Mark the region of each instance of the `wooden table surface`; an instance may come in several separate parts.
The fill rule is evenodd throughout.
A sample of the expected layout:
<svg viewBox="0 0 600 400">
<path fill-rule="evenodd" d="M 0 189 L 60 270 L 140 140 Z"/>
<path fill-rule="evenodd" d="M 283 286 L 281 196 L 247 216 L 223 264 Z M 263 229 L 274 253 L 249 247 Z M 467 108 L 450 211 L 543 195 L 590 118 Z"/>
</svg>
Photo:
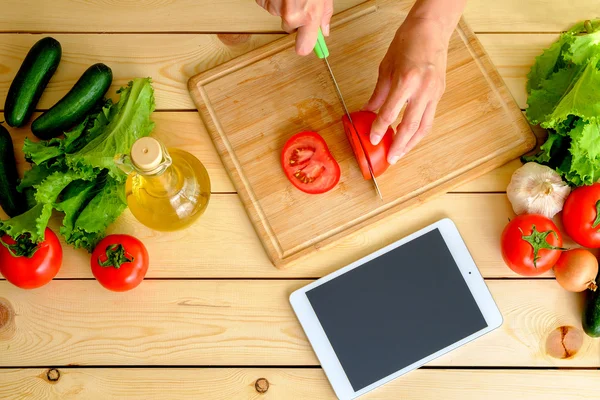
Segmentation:
<svg viewBox="0 0 600 400">
<path fill-rule="evenodd" d="M 56 280 L 39 290 L 23 291 L 0 279 L 0 399 L 74 399 L 136 398 L 144 399 L 333 399 L 334 395 L 287 301 L 291 291 L 445 216 L 455 220 L 506 320 L 501 328 L 365 396 L 369 399 L 598 399 L 599 395 L 600 341 L 584 336 L 582 348 L 568 359 L 551 357 L 546 351 L 547 336 L 563 325 L 580 331 L 581 296 L 563 291 L 549 273 L 537 279 L 524 279 L 512 273 L 502 262 L 498 241 L 504 225 L 513 214 L 504 191 L 519 161 L 513 162 L 405 214 L 394 216 L 287 270 L 278 270 L 270 265 L 186 90 L 188 77 L 280 37 L 280 22 L 248 0 L 149 0 L 127 1 L 95 0 L 3 0 L 0 15 L 0 104 L 4 101 L 10 83 L 29 47 L 45 33 L 57 38 L 63 46 L 63 59 L 38 107 L 44 111 L 69 90 L 86 67 L 96 62 L 105 62 L 114 70 L 114 89 L 136 76 L 152 76 L 156 93 L 156 134 L 171 146 L 185 147 L 199 157 L 209 169 L 214 191 L 207 213 L 189 230 L 167 234 L 155 233 L 139 225 L 127 210 L 112 230 L 135 234 L 147 244 L 153 261 L 145 281 L 133 292 L 117 294 L 105 290 L 92 278 L 87 253 L 66 248 L 64 264 Z M 597 16 L 597 3 L 585 0 L 562 1 L 470 0 L 464 16 L 490 55 L 519 105 L 525 107 L 525 76 L 536 55 L 574 22 Z M 19 149 L 30 130 L 9 128 Z M 357 5 L 361 0 L 336 0 L 336 12 Z M 399 20 L 412 1 L 398 1 Z"/>
</svg>

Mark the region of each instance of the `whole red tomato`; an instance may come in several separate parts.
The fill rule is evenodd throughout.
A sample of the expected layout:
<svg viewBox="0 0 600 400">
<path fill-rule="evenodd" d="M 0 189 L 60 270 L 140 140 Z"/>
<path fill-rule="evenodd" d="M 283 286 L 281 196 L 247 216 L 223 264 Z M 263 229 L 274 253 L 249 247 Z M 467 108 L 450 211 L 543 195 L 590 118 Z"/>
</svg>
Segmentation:
<svg viewBox="0 0 600 400">
<path fill-rule="evenodd" d="M 109 235 L 100 242 L 93 251 L 91 259 L 91 267 L 93 275 L 103 287 L 110 290 L 120 292 L 130 290 L 136 287 L 141 283 L 145 276 L 149 265 L 149 258 L 147 250 L 141 241 L 131 236 L 125 235 Z"/>
<path fill-rule="evenodd" d="M 584 186 L 573 190 L 565 202 L 563 209 L 562 220 L 566 233 L 576 242 L 582 246 L 590 248 L 600 248 L 600 184 L 597 183 L 590 186 Z"/>
<path fill-rule="evenodd" d="M 44 241 L 37 245 L 32 245 L 25 237 L 19 238 L 15 241 L 10 236 L 6 235 L 2 237 L 2 244 L 0 244 L 0 273 L 10 282 L 19 288 L 28 289 L 38 288 L 45 285 L 53 279 L 57 274 L 62 264 L 63 253 L 61 245 L 58 238 L 51 229 L 46 228 Z"/>
<path fill-rule="evenodd" d="M 557 262 L 561 254 L 562 239 L 558 230 L 553 221 L 542 215 L 520 215 L 511 220 L 502 233 L 501 243 L 502 253 L 505 263 L 515 272 L 524 276 L 534 276 L 539 275 L 551 269 Z"/>
</svg>

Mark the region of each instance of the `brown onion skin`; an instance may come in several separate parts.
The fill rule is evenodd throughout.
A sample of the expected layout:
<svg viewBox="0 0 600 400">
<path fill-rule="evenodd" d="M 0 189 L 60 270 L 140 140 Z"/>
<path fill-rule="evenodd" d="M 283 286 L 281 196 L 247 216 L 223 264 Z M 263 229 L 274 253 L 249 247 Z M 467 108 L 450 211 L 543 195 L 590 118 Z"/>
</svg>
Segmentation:
<svg viewBox="0 0 600 400">
<path fill-rule="evenodd" d="M 595 280 L 598 273 L 598 261 L 594 255 L 589 250 L 579 248 L 562 252 L 560 257 L 555 266 L 553 267 L 557 282 L 565 289 L 572 292 L 581 292 L 587 289 L 595 291 L 597 287 Z"/>
</svg>

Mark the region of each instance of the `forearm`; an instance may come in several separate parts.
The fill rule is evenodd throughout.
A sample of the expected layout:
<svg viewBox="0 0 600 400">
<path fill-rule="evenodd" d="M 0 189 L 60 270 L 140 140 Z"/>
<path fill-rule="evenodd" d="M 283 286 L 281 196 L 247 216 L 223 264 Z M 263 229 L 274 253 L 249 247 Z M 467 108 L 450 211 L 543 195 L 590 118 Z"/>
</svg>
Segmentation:
<svg viewBox="0 0 600 400">
<path fill-rule="evenodd" d="M 435 22 L 444 38 L 448 42 L 464 10 L 467 0 L 416 0 L 407 18 L 429 20 L 427 21 Z"/>
</svg>

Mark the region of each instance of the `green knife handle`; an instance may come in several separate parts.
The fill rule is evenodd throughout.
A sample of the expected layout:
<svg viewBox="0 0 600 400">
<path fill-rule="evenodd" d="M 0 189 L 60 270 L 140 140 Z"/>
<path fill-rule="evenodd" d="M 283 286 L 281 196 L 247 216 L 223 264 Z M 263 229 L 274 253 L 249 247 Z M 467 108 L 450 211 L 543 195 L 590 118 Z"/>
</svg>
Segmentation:
<svg viewBox="0 0 600 400">
<path fill-rule="evenodd" d="M 325 39 L 320 28 L 319 28 L 317 40 L 316 44 L 314 48 L 314 51 L 318 58 L 323 59 L 323 58 L 327 58 L 329 55 L 329 51 L 325 42 Z"/>
</svg>

